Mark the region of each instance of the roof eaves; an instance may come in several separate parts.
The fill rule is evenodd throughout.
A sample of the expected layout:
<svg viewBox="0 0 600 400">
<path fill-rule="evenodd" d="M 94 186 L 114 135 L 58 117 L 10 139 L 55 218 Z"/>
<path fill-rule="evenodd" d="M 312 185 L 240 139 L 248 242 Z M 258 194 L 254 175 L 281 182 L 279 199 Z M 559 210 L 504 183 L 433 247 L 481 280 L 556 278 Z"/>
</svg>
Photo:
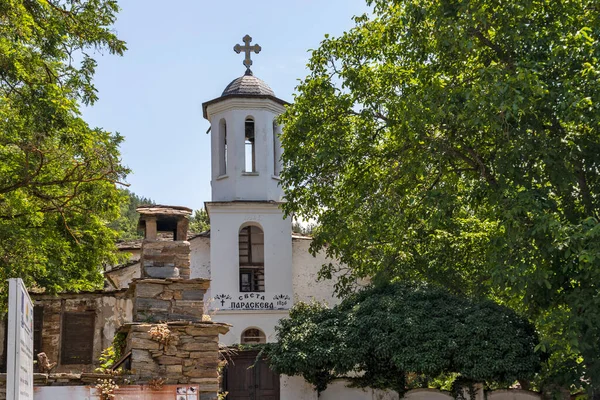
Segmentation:
<svg viewBox="0 0 600 400">
<path fill-rule="evenodd" d="M 207 120 L 207 107 L 213 104 L 232 98 L 248 98 L 267 99 L 271 100 L 282 105 L 282 106 L 286 106 L 290 104 L 290 103 L 271 95 L 267 95 L 261 94 L 262 95 L 254 94 L 228 94 L 230 95 L 225 95 L 203 103 L 202 105 L 203 113 L 203 117 Z"/>
</svg>

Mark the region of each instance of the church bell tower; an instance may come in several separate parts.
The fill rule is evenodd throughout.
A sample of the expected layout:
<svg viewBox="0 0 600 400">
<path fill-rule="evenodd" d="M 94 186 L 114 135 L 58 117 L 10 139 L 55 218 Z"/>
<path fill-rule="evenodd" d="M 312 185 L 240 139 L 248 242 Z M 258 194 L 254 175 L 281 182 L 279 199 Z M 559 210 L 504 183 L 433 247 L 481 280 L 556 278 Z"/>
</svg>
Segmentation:
<svg viewBox="0 0 600 400">
<path fill-rule="evenodd" d="M 232 324 L 233 328 L 229 335 L 240 336 L 245 328 L 260 329 L 269 336 L 276 321 L 287 313 L 292 304 L 292 262 L 291 219 L 284 217 L 280 207 L 283 195 L 279 182 L 281 148 L 279 140 L 280 127 L 276 119 L 285 109 L 286 102 L 276 97 L 273 91 L 266 83 L 254 76 L 250 68 L 252 64 L 251 53 L 259 53 L 262 47 L 250 44 L 252 40 L 247 34 L 243 39 L 245 45 L 235 45 L 234 51 L 245 55 L 244 64 L 246 68 L 244 75 L 232 81 L 224 90 L 221 96 L 203 104 L 203 115 L 211 124 L 211 173 L 212 201 L 206 203 L 211 225 L 210 237 L 211 297 L 215 300 L 211 308 L 219 310 L 214 319 Z"/>
<path fill-rule="evenodd" d="M 281 201 L 283 195 L 279 182 L 281 148 L 279 142 L 280 128 L 275 119 L 283 112 L 286 102 L 276 97 L 272 89 L 263 81 L 255 77 L 250 69 L 251 63 L 250 52 L 258 52 L 262 49 L 257 45 L 249 46 L 251 38 L 246 34 L 244 46 L 235 45 L 236 52 L 244 51 L 247 55 L 244 63 L 246 70 L 243 76 L 233 80 L 225 89 L 220 97 L 203 104 L 204 117 L 211 122 L 211 167 L 212 201 L 232 201 L 241 200 L 264 201 Z"/>
</svg>

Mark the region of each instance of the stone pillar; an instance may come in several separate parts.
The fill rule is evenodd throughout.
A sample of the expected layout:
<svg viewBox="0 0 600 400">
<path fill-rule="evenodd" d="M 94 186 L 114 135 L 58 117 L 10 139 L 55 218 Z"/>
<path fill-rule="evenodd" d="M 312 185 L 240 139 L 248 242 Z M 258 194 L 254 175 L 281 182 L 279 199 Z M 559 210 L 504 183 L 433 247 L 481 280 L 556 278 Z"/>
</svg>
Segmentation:
<svg viewBox="0 0 600 400">
<path fill-rule="evenodd" d="M 175 236 L 175 240 L 178 241 L 187 241 L 187 236 L 189 224 L 189 220 L 187 219 L 179 219 L 177 223 L 177 227 Z"/>
<path fill-rule="evenodd" d="M 200 278 L 191 280 L 175 279 L 135 279 L 130 286 L 130 291 L 133 295 L 133 321 L 138 322 L 154 322 L 179 320 L 196 321 L 202 321 L 204 314 L 204 296 L 210 284 L 209 280 Z"/>
<path fill-rule="evenodd" d="M 188 279 L 190 275 L 190 243 L 186 241 L 155 241 L 143 240 L 140 260 L 142 269 L 142 277 L 147 278 L 180 278 Z"/>
<path fill-rule="evenodd" d="M 145 221 L 145 226 L 144 239 L 147 240 L 156 240 L 157 238 L 157 228 L 156 217 L 147 217 Z"/>
<path fill-rule="evenodd" d="M 187 241 L 187 234 L 189 223 L 189 217 L 193 211 L 189 208 L 176 206 L 147 205 L 136 208 L 140 215 L 139 228 L 144 230 L 145 236 L 142 246 L 140 259 L 143 278 L 180 278 L 188 279 L 190 275 L 190 245 Z M 162 232 L 173 234 L 172 238 L 159 234 Z"/>
<path fill-rule="evenodd" d="M 199 399 L 215 397 L 219 389 L 219 335 L 229 332 L 230 324 L 206 322 L 170 322 L 162 324 L 134 323 L 125 325 L 124 329 L 127 333 L 125 354 L 131 351 L 131 370 L 136 383 L 143 383 L 159 377 L 165 380 L 165 384 L 198 384 L 200 388 L 200 394 Z M 162 340 L 166 333 L 167 339 Z"/>
</svg>

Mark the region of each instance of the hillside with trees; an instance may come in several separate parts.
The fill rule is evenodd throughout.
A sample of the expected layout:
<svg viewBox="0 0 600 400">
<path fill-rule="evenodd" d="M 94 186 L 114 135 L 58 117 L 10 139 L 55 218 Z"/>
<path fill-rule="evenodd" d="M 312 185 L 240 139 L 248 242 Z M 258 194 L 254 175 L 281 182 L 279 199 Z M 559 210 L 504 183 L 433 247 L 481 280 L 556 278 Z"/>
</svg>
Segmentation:
<svg viewBox="0 0 600 400">
<path fill-rule="evenodd" d="M 142 232 L 137 229 L 139 218 L 139 213 L 135 210 L 142 205 L 146 205 L 157 204 L 154 200 L 136 194 L 127 189 L 120 189 L 120 193 L 123 198 L 120 208 L 120 213 L 118 218 L 109 223 L 109 227 L 118 232 L 118 241 L 124 241 L 143 238 Z M 190 218 L 189 230 L 192 234 L 206 231 L 210 228 L 208 216 L 205 210 L 195 210 Z"/>
</svg>

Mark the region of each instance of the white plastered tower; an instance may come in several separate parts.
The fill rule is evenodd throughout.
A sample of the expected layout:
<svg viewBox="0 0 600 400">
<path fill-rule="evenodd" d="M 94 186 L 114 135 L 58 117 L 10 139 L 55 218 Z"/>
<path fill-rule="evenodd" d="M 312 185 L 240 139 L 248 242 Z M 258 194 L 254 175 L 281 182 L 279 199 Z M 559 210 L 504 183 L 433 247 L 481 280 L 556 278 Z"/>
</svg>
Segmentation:
<svg viewBox="0 0 600 400">
<path fill-rule="evenodd" d="M 234 80 L 226 87 L 221 96 L 203 104 L 204 117 L 211 123 L 211 170 L 212 201 L 206 203 L 211 225 L 210 241 L 211 289 L 213 316 L 214 321 L 231 323 L 233 327 L 223 339 L 226 344 L 242 343 L 242 333 L 249 329 L 258 328 L 268 341 L 274 339 L 274 327 L 279 319 L 287 315 L 287 310 L 292 306 L 292 250 L 290 218 L 285 218 L 280 208 L 283 192 L 279 184 L 279 179 L 281 147 L 279 141 L 280 128 L 275 120 L 284 110 L 285 102 L 277 97 L 268 85 L 254 76 L 250 70 L 248 54 L 245 63 L 247 69 L 244 75 Z"/>
</svg>

